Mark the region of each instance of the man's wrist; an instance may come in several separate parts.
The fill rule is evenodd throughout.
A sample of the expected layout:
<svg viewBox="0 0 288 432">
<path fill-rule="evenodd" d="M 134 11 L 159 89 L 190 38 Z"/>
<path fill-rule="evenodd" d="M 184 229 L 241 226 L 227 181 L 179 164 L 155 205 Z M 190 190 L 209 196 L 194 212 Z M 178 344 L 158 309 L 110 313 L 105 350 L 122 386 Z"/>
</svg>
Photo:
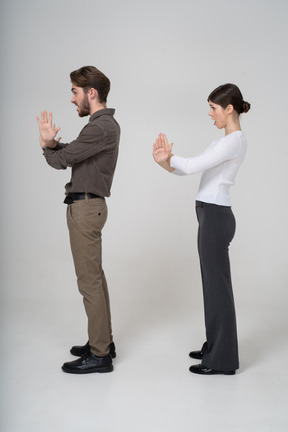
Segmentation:
<svg viewBox="0 0 288 432">
<path fill-rule="evenodd" d="M 54 140 L 52 140 L 48 142 L 46 142 L 46 146 L 52 149 L 56 147 L 57 145 L 57 141 L 53 139 Z"/>
<path fill-rule="evenodd" d="M 56 147 L 58 143 L 56 140 L 47 141 L 43 140 L 40 136 L 40 140 L 41 146 L 43 149 L 44 150 L 46 148 L 50 148 L 52 149 Z"/>
</svg>

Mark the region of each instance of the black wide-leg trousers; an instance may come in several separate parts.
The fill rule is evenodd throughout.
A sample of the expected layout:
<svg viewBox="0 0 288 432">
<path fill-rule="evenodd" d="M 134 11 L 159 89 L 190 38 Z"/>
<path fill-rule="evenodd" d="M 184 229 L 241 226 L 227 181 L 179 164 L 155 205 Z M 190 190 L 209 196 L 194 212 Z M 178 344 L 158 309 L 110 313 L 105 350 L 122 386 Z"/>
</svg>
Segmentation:
<svg viewBox="0 0 288 432">
<path fill-rule="evenodd" d="M 236 224 L 235 220 L 231 207 L 223 206 L 196 201 L 196 211 L 199 224 L 198 237 L 198 249 L 200 261 L 202 279 L 204 303 L 204 311 L 207 341 L 203 347 L 205 352 L 201 363 L 206 367 L 221 371 L 229 371 L 239 369 L 239 364 L 236 319 L 231 277 L 229 255 L 229 246 L 234 236 Z"/>
</svg>

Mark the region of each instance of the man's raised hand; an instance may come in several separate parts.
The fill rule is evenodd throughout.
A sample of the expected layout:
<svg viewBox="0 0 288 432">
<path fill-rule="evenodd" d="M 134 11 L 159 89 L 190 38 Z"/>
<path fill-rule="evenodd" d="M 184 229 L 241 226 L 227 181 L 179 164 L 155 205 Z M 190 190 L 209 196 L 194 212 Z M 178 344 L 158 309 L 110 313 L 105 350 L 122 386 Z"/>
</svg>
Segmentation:
<svg viewBox="0 0 288 432">
<path fill-rule="evenodd" d="M 47 147 L 54 148 L 57 144 L 61 138 L 60 138 L 54 139 L 61 128 L 56 128 L 55 124 L 52 124 L 52 112 L 49 112 L 49 117 L 48 117 L 46 109 L 45 111 L 41 112 L 41 120 L 37 115 L 37 121 L 39 126 L 40 138 L 40 144 L 42 148 Z"/>
</svg>

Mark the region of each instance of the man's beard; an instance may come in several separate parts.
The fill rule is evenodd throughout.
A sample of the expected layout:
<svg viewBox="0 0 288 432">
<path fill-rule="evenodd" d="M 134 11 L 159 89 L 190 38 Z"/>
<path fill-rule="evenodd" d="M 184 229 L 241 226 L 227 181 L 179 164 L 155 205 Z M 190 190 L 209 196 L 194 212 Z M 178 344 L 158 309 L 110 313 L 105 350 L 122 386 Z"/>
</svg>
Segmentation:
<svg viewBox="0 0 288 432">
<path fill-rule="evenodd" d="M 78 107 L 79 111 L 78 112 L 79 116 L 82 117 L 86 116 L 90 114 L 90 103 L 88 99 L 88 95 L 86 93 L 82 102 Z"/>
</svg>

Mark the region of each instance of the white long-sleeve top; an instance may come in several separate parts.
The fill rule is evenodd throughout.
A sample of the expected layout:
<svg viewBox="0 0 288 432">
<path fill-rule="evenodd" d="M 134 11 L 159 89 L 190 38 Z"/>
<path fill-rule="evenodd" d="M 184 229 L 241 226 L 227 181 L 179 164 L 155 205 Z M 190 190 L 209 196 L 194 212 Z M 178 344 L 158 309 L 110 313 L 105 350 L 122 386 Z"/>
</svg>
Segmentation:
<svg viewBox="0 0 288 432">
<path fill-rule="evenodd" d="M 195 198 L 196 200 L 219 205 L 231 206 L 229 191 L 230 186 L 234 184 L 236 174 L 245 157 L 247 146 L 247 142 L 242 131 L 236 131 L 223 137 L 217 141 L 213 141 L 205 151 L 194 157 L 190 158 L 186 158 L 175 155 L 170 159 L 170 166 L 176 169 L 172 172 L 177 175 L 187 175 L 202 172 L 202 175 L 198 192 Z"/>
</svg>

